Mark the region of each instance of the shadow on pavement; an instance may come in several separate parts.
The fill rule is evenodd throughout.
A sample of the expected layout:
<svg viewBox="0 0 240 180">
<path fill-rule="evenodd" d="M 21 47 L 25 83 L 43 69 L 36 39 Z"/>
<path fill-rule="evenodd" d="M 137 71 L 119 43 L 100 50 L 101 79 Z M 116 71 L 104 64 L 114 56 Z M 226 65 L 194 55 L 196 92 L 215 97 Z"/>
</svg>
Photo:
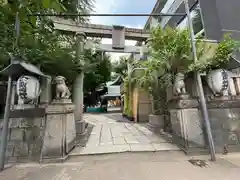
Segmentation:
<svg viewBox="0 0 240 180">
<path fill-rule="evenodd" d="M 102 115 L 108 118 L 115 120 L 117 122 L 122 122 L 133 123 L 133 122 L 124 117 L 123 117 L 121 113 L 113 113 L 109 114 L 104 114 Z"/>
</svg>

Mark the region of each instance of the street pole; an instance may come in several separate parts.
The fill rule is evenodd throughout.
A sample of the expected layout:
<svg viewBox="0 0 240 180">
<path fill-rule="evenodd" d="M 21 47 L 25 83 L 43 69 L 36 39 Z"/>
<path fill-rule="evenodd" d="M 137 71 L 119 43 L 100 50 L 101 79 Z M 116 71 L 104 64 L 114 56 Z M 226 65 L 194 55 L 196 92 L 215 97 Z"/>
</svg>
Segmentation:
<svg viewBox="0 0 240 180">
<path fill-rule="evenodd" d="M 8 79 L 7 94 L 5 108 L 4 114 L 4 118 L 2 128 L 0 147 L 0 172 L 3 171 L 5 163 L 5 156 L 8 140 L 8 129 L 10 110 L 11 101 L 12 91 L 12 78 L 10 75 Z"/>
<path fill-rule="evenodd" d="M 201 77 L 199 72 L 196 73 L 197 79 L 197 86 L 198 84 L 200 102 L 202 110 L 204 122 L 205 125 L 208 138 L 209 148 L 210 146 L 211 159 L 212 161 L 216 161 L 215 150 L 214 144 L 212 136 L 211 128 L 207 108 L 206 102 L 203 89 Z M 197 61 L 197 52 L 195 43 L 194 38 L 194 34 L 192 21 L 189 7 L 188 0 L 184 0 L 186 15 L 187 13 L 188 23 L 188 29 L 189 27 L 191 41 L 194 60 L 195 61 Z"/>
<path fill-rule="evenodd" d="M 12 92 L 13 88 L 11 87 L 13 86 L 12 75 L 9 75 L 8 80 L 7 93 L 5 105 L 4 114 L 4 118 L 2 126 L 1 140 L 0 143 L 0 172 L 3 171 L 5 163 L 5 156 L 8 143 L 9 119 L 10 115 L 10 111 Z M 16 13 L 15 26 L 15 30 L 14 32 L 15 40 L 13 43 L 13 51 L 17 48 L 19 36 L 20 31 L 20 27 L 19 12 Z M 12 60 L 13 58 L 12 54 L 9 53 L 10 57 L 10 64 L 12 64 Z"/>
</svg>

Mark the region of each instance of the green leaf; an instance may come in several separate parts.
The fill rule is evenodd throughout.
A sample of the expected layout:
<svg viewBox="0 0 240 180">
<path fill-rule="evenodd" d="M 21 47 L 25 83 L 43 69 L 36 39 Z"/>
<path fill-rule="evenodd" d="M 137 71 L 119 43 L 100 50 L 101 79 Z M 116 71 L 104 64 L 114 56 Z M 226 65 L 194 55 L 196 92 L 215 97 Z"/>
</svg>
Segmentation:
<svg viewBox="0 0 240 180">
<path fill-rule="evenodd" d="M 51 9 L 52 8 L 57 12 L 63 12 L 67 10 L 65 8 L 58 0 L 54 0 L 51 5 Z"/>
<path fill-rule="evenodd" d="M 7 4 L 8 2 L 8 0 L 0 0 L 0 6 L 3 6 Z"/>
<path fill-rule="evenodd" d="M 42 0 L 42 4 L 44 8 L 49 8 L 51 6 L 52 0 Z"/>
</svg>

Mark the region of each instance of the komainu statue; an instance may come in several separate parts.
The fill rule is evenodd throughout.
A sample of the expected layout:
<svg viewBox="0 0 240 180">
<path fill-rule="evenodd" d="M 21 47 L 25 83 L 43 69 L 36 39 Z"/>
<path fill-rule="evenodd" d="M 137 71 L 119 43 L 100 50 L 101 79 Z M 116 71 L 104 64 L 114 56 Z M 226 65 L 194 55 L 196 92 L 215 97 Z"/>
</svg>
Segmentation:
<svg viewBox="0 0 240 180">
<path fill-rule="evenodd" d="M 36 104 L 41 92 L 40 88 L 40 84 L 38 79 L 32 76 L 22 76 L 18 78 L 16 85 L 16 89 L 18 97 L 18 104 Z"/>
<path fill-rule="evenodd" d="M 67 86 L 66 87 L 65 79 L 66 81 L 65 77 L 61 76 L 57 76 L 55 79 L 56 87 L 56 99 L 67 99 L 69 98 L 71 94 Z"/>
<path fill-rule="evenodd" d="M 212 91 L 215 96 L 228 96 L 229 84 L 229 75 L 227 71 L 223 69 L 219 69 L 211 71 L 210 71 L 207 76 L 207 81 L 208 85 Z"/>
<path fill-rule="evenodd" d="M 179 72 L 179 73 L 176 74 L 174 83 L 173 88 L 175 96 L 176 95 L 186 94 L 186 90 L 184 80 L 184 74 Z"/>
</svg>

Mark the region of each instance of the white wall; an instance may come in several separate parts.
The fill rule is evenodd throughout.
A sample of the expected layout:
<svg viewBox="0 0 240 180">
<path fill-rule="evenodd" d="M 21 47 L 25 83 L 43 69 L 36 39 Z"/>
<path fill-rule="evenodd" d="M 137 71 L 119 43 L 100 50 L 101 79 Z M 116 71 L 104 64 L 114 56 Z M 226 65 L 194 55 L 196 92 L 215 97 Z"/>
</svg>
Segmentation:
<svg viewBox="0 0 240 180">
<path fill-rule="evenodd" d="M 118 95 L 119 94 L 120 96 L 120 86 L 116 86 L 118 85 L 114 86 L 108 86 L 108 94 L 113 94 Z"/>
</svg>

